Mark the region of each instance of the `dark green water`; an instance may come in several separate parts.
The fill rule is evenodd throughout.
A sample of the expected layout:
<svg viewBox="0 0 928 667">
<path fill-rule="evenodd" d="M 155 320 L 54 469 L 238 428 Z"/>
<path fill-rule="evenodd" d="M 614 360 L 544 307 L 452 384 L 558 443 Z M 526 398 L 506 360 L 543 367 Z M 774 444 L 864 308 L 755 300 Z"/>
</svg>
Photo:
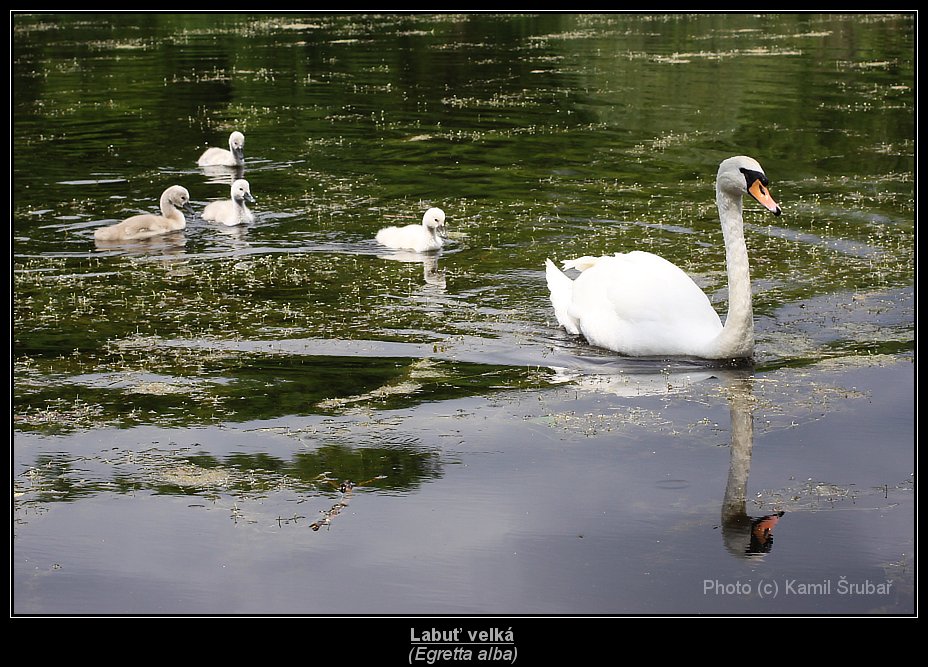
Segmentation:
<svg viewBox="0 0 928 667">
<path fill-rule="evenodd" d="M 910 15 L 428 15 L 85 14 L 12 16 L 12 167 L 14 611 L 18 613 L 909 613 L 914 607 L 915 19 Z M 745 207 L 757 333 L 756 365 L 746 375 L 680 361 L 626 360 L 588 347 L 557 328 L 545 285 L 542 262 L 640 248 L 661 254 L 691 273 L 723 313 L 727 290 L 713 182 L 720 159 L 748 154 L 763 164 L 783 216 Z M 197 215 L 209 201 L 227 198 L 231 172 L 195 166 L 205 146 L 225 146 L 232 130 L 242 131 L 256 222 L 242 229 L 217 228 Z M 96 245 L 93 229 L 157 207 L 159 193 L 174 183 L 190 190 L 195 211 L 184 231 L 142 243 Z M 734 557 L 719 514 L 731 469 L 744 471 L 747 450 L 749 515 L 785 511 L 765 556 Z M 417 221 L 430 205 L 445 209 L 451 241 L 435 258 L 386 251 L 372 240 L 382 226 Z M 755 595 L 761 580 L 835 583 L 827 594 Z M 894 583 L 887 595 L 836 593 L 839 578 Z M 703 582 L 754 582 L 754 595 L 719 595 Z M 747 446 L 732 424 L 754 415 Z M 337 487 L 349 478 L 359 485 L 346 497 Z"/>
</svg>

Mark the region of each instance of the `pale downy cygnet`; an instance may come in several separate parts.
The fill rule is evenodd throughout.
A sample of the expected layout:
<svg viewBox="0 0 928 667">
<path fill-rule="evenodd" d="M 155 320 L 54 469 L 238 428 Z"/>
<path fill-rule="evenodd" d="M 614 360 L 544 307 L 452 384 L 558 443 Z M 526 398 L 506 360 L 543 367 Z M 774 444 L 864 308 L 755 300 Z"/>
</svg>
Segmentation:
<svg viewBox="0 0 928 667">
<path fill-rule="evenodd" d="M 376 236 L 377 242 L 387 247 L 394 249 L 411 250 L 417 252 L 426 252 L 438 250 L 443 246 L 446 237 L 445 228 L 445 214 L 441 208 L 430 208 L 425 213 L 421 224 L 414 224 L 401 227 L 393 226 L 381 229 Z"/>
<path fill-rule="evenodd" d="M 253 222 L 254 216 L 246 206 L 246 202 L 254 203 L 256 199 L 251 195 L 248 180 L 238 179 L 232 183 L 230 199 L 211 202 L 204 210 L 202 216 L 205 221 L 218 222 L 228 226 L 234 226 Z"/>
<path fill-rule="evenodd" d="M 198 166 L 216 166 L 239 167 L 244 166 L 244 136 L 241 132 L 233 131 L 229 138 L 229 150 L 213 147 L 208 148 L 200 157 L 198 160 Z"/>
<path fill-rule="evenodd" d="M 160 201 L 161 215 L 143 214 L 133 216 L 113 225 L 96 229 L 94 233 L 95 239 L 99 241 L 119 241 L 143 239 L 185 229 L 186 221 L 181 209 L 192 212 L 189 205 L 190 196 L 188 190 L 181 186 L 175 185 L 166 189 L 161 196 Z"/>
</svg>

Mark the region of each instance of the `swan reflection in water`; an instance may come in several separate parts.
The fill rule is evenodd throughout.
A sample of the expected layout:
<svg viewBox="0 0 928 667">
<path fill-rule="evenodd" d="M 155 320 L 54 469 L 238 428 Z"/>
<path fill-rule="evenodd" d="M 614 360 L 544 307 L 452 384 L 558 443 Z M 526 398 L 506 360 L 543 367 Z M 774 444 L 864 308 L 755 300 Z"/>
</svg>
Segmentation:
<svg viewBox="0 0 928 667">
<path fill-rule="evenodd" d="M 785 512 L 779 511 L 757 517 L 748 516 L 746 509 L 746 492 L 751 463 L 753 443 L 753 414 L 754 400 L 752 379 L 748 377 L 733 377 L 727 383 L 730 411 L 731 428 L 730 457 L 729 472 L 721 510 L 721 523 L 724 546 L 735 557 L 748 558 L 760 556 L 771 551 L 773 544 L 773 529 Z"/>
<path fill-rule="evenodd" d="M 423 279 L 425 284 L 444 290 L 446 286 L 445 270 L 438 267 L 438 255 L 434 253 L 421 253 L 412 251 L 400 250 L 378 254 L 378 258 L 407 263 L 421 263 L 423 267 Z"/>
<path fill-rule="evenodd" d="M 682 361 L 657 368 L 652 360 L 623 359 L 623 372 L 604 372 L 605 359 L 584 359 L 584 371 L 553 366 L 555 382 L 569 382 L 581 390 L 606 393 L 622 397 L 655 396 L 679 393 L 708 380 L 720 380 L 727 395 L 730 413 L 730 453 L 729 472 L 721 509 L 721 525 L 724 547 L 734 556 L 740 558 L 760 557 L 771 551 L 773 544 L 773 529 L 785 512 L 778 511 L 759 516 L 749 516 L 746 510 L 746 492 L 750 470 L 753 444 L 753 414 L 755 399 L 753 392 L 753 376 L 750 368 L 727 368 L 690 364 Z"/>
</svg>

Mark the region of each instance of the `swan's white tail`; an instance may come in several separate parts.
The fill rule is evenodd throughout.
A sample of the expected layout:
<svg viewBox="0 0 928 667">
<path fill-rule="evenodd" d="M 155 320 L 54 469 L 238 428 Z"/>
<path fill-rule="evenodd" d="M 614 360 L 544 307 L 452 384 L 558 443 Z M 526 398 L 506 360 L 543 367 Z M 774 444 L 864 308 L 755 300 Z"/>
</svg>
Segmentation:
<svg viewBox="0 0 928 667">
<path fill-rule="evenodd" d="M 545 260 L 547 284 L 550 292 L 550 299 L 555 311 L 558 322 L 570 333 L 576 335 L 580 333 L 578 320 L 570 316 L 569 309 L 572 302 L 573 290 L 573 281 L 555 266 L 549 258 Z"/>
</svg>

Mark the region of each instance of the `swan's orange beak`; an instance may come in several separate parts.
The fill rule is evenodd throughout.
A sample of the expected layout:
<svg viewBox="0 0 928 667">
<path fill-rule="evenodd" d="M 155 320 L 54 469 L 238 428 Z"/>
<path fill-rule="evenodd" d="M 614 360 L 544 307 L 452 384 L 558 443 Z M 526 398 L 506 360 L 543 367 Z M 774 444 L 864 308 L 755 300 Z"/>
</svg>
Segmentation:
<svg viewBox="0 0 928 667">
<path fill-rule="evenodd" d="M 766 187 L 762 184 L 760 180 L 755 180 L 748 189 L 749 193 L 760 203 L 777 216 L 781 215 L 781 210 L 778 204 L 771 196 Z"/>
</svg>

